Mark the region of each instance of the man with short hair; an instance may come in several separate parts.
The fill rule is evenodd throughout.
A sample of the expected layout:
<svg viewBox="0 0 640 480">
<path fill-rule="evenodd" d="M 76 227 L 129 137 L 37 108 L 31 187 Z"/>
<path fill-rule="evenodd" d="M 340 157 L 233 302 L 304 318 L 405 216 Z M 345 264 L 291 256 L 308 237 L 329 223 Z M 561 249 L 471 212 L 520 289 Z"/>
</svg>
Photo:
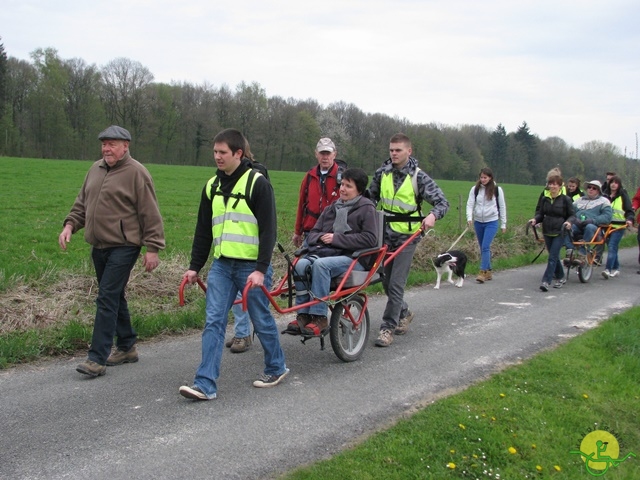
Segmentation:
<svg viewBox="0 0 640 480">
<path fill-rule="evenodd" d="M 341 171 L 336 161 L 337 151 L 335 144 L 330 138 L 324 137 L 319 140 L 315 150 L 315 154 L 318 164 L 308 171 L 302 181 L 300 189 L 294 234 L 292 240 L 296 247 L 302 246 L 304 240 L 315 224 L 323 210 L 339 198 L 339 189 L 341 181 Z"/>
<path fill-rule="evenodd" d="M 164 230 L 151 175 L 144 166 L 131 157 L 129 150 L 130 133 L 120 126 L 112 125 L 97 136 L 102 143 L 102 158 L 92 165 L 70 212 L 63 222 L 63 229 L 58 239 L 60 247 L 65 251 L 72 235 L 83 227 L 85 240 L 92 245 L 91 254 L 98 280 L 97 306 L 92 339 L 87 359 L 76 367 L 77 372 L 93 377 L 105 375 L 107 366 L 138 362 L 138 354 L 135 346 L 137 335 L 131 324 L 131 320 L 125 295 L 125 290 L 131 271 L 139 256 L 142 245 L 147 248 L 142 260 L 146 271 L 151 272 L 159 265 L 158 251 L 165 248 Z M 117 338 L 116 351 L 110 354 L 115 334 Z"/>
<path fill-rule="evenodd" d="M 612 178 L 613 177 L 617 175 L 616 172 L 612 171 L 607 171 L 606 174 L 606 179 L 604 183 L 601 187 L 601 191 L 602 195 L 608 195 L 611 193 L 610 188 L 610 182 Z"/>
<path fill-rule="evenodd" d="M 390 215 L 385 223 L 385 241 L 391 253 L 396 250 L 421 228 L 426 231 L 434 226 L 436 221 L 442 218 L 449 209 L 449 204 L 442 191 L 431 177 L 418 167 L 418 161 L 412 157 L 412 144 L 408 136 L 398 132 L 390 140 L 390 157 L 375 173 L 369 189 L 369 197 Z M 410 310 L 404 299 L 404 292 L 414 253 L 421 238 L 419 235 L 397 255 L 384 269 L 383 286 L 388 298 L 382 319 L 379 336 L 374 345 L 381 347 L 387 347 L 392 343 L 394 334 L 401 335 L 406 333 L 414 315 Z M 422 217 L 421 206 L 423 200 L 434 206 L 426 217 Z"/>
<path fill-rule="evenodd" d="M 270 312 L 268 299 L 260 287 L 271 288 L 272 273 L 271 258 L 276 239 L 276 214 L 274 193 L 271 184 L 258 172 L 252 168 L 251 161 L 243 156 L 246 140 L 238 130 L 226 129 L 217 134 L 214 140 L 214 157 L 218 168 L 215 176 L 208 181 L 202 191 L 189 268 L 183 276 L 191 284 L 196 283 L 198 273 L 207 261 L 212 245 L 214 258 L 207 280 L 205 325 L 202 336 L 202 358 L 192 386 L 180 386 L 179 393 L 184 397 L 196 400 L 210 400 L 216 398 L 228 313 L 238 294 L 250 283 L 247 301 L 249 315 L 264 351 L 264 372 L 252 385 L 258 388 L 277 386 L 288 373 L 275 320 Z"/>
</svg>

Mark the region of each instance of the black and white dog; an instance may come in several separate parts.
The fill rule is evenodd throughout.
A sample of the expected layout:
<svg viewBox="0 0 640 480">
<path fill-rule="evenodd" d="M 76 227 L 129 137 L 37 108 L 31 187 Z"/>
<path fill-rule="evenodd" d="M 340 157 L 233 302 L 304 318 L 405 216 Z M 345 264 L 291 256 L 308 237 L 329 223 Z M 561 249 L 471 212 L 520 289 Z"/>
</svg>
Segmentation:
<svg viewBox="0 0 640 480">
<path fill-rule="evenodd" d="M 434 289 L 439 289 L 442 276 L 446 273 L 448 273 L 448 277 L 447 282 L 454 284 L 457 287 L 462 287 L 465 276 L 465 269 L 467 261 L 467 256 L 462 251 L 452 250 L 441 254 L 436 257 L 433 262 L 437 273 L 437 281 Z M 455 273 L 455 274 L 459 279 L 454 283 L 451 276 Z"/>
</svg>

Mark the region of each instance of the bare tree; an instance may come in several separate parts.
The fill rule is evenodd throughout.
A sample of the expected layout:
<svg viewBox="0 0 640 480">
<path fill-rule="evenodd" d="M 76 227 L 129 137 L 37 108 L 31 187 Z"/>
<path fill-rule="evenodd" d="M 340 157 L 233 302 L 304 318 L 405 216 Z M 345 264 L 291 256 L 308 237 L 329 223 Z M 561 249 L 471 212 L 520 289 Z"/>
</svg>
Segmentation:
<svg viewBox="0 0 640 480">
<path fill-rule="evenodd" d="M 66 100 L 65 110 L 75 136 L 75 158 L 85 159 L 90 158 L 89 145 L 94 145 L 95 135 L 104 122 L 104 114 L 98 94 L 101 80 L 100 73 L 95 65 L 87 65 L 85 61 L 79 58 L 63 61 L 63 66 L 67 73 L 68 83 L 63 87 Z"/>
<path fill-rule="evenodd" d="M 109 62 L 102 68 L 103 88 L 103 101 L 108 118 L 112 122 L 126 127 L 131 130 L 134 144 L 142 136 L 144 123 L 151 107 L 152 91 L 149 87 L 154 78 L 153 74 L 139 62 L 124 58 L 118 58 Z"/>
</svg>

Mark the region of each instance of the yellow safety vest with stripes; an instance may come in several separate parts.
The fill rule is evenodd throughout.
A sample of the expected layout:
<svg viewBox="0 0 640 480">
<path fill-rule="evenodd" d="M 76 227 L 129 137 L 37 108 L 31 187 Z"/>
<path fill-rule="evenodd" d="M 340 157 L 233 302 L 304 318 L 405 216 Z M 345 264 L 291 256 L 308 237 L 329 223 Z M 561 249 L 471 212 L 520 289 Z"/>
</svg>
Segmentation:
<svg viewBox="0 0 640 480">
<path fill-rule="evenodd" d="M 389 222 L 389 226 L 396 232 L 403 234 L 413 234 L 421 227 L 421 215 L 418 203 L 417 203 L 411 175 L 406 175 L 404 180 L 400 187 L 395 192 L 392 172 L 387 172 L 382 175 L 380 187 L 380 203 L 382 210 L 393 214 L 402 215 L 407 215 L 416 218 L 415 222 L 409 221 Z"/>
<path fill-rule="evenodd" d="M 230 194 L 222 194 L 217 176 L 212 177 L 207 184 L 207 195 L 212 201 L 212 229 L 214 249 L 214 258 L 223 257 L 244 260 L 257 260 L 259 248 L 259 231 L 257 221 L 246 200 L 251 196 L 254 183 L 254 177 L 262 175 L 258 171 L 249 169 L 238 179 Z"/>
</svg>

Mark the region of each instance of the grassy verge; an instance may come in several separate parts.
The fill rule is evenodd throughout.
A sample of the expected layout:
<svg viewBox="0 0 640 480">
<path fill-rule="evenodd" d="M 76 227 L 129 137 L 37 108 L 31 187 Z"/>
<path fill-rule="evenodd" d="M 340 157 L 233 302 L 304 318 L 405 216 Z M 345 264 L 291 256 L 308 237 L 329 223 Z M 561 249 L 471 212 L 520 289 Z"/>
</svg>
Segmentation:
<svg viewBox="0 0 640 480">
<path fill-rule="evenodd" d="M 591 478 L 580 455 L 569 453 L 580 449 L 582 440 L 591 431 L 604 430 L 612 434 L 619 443 L 619 459 L 631 452 L 639 455 L 608 469 L 605 479 L 640 478 L 640 411 L 638 407 L 640 399 L 640 307 L 636 307 L 559 347 L 543 353 L 520 365 L 512 367 L 458 394 L 438 401 L 392 427 L 371 437 L 361 444 L 330 459 L 297 470 L 281 477 L 288 480 L 317 479 L 376 479 L 461 478 L 530 479 L 543 478 L 566 479 Z M 590 466 L 601 467 L 607 464 L 599 462 Z"/>
</svg>

